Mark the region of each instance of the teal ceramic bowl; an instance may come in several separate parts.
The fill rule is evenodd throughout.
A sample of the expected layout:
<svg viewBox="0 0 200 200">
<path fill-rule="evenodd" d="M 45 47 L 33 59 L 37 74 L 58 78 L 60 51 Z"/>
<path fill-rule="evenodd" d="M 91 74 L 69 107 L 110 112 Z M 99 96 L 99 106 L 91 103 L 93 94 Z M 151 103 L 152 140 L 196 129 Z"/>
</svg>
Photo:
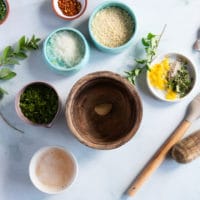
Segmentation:
<svg viewBox="0 0 200 200">
<path fill-rule="evenodd" d="M 67 28 L 63 27 L 65 28 L 60 28 L 52 32 L 46 39 L 43 45 L 43 53 L 46 61 L 49 67 L 54 71 L 60 74 L 67 74 L 68 72 L 78 70 L 85 66 L 88 62 L 90 54 L 89 46 L 87 41 L 83 34 L 79 31 L 75 29 L 71 28 Z M 82 43 L 83 53 L 82 57 L 78 63 L 70 67 L 62 63 L 62 65 L 59 63 L 54 61 L 53 55 L 50 54 L 48 48 L 52 48 L 53 49 L 50 45 L 50 41 L 52 37 L 58 33 L 63 32 L 66 31 L 72 33 L 79 39 L 79 44 L 80 42 Z"/>
<path fill-rule="evenodd" d="M 116 1 L 108 1 L 101 4 L 96 8 L 92 14 L 89 19 L 89 25 L 88 23 L 89 33 L 91 38 L 95 46 L 100 50 L 107 53 L 118 53 L 122 52 L 122 51 L 130 46 L 133 42 L 134 38 L 137 28 L 137 23 L 135 15 L 133 11 L 130 7 L 123 3 Z M 112 48 L 106 46 L 98 42 L 95 37 L 92 30 L 92 22 L 96 14 L 103 9 L 108 8 L 110 7 L 114 7 L 121 8 L 121 9 L 126 11 L 132 19 L 134 24 L 133 29 L 132 35 L 131 36 L 127 42 L 120 46 Z"/>
</svg>

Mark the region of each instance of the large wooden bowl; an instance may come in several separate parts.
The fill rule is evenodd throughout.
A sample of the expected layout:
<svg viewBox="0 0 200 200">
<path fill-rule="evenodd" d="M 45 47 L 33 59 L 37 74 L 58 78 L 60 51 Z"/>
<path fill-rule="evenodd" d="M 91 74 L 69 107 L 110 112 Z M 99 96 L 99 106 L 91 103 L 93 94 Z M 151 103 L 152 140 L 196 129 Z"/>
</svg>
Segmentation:
<svg viewBox="0 0 200 200">
<path fill-rule="evenodd" d="M 135 134 L 139 127 L 142 117 L 142 106 L 140 98 L 134 87 L 128 81 L 117 74 L 107 71 L 103 71 L 86 75 L 77 82 L 75 84 L 71 90 L 66 103 L 66 109 L 65 114 L 68 125 L 71 131 L 79 141 L 88 146 L 97 149 L 111 149 L 119 147 L 131 139 Z M 112 104 L 112 110 L 108 114 L 103 116 L 96 113 L 94 108 L 100 104 L 108 104 L 106 103 Z"/>
</svg>

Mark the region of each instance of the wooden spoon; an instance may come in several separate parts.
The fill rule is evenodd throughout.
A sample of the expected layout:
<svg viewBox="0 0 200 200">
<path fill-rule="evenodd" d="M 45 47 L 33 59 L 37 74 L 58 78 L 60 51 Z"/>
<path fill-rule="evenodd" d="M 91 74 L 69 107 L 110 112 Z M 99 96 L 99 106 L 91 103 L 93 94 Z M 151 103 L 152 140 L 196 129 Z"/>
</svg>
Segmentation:
<svg viewBox="0 0 200 200">
<path fill-rule="evenodd" d="M 139 189 L 142 185 L 158 167 L 159 167 L 166 157 L 167 154 L 174 144 L 178 142 L 190 126 L 193 121 L 200 117 L 200 94 L 199 94 L 192 100 L 188 107 L 188 111 L 184 119 L 172 134 L 164 143 L 160 148 L 155 154 L 149 162 L 144 168 L 139 175 L 138 175 L 133 183 L 128 190 L 128 195 L 130 196 L 134 196 L 135 194 Z"/>
</svg>

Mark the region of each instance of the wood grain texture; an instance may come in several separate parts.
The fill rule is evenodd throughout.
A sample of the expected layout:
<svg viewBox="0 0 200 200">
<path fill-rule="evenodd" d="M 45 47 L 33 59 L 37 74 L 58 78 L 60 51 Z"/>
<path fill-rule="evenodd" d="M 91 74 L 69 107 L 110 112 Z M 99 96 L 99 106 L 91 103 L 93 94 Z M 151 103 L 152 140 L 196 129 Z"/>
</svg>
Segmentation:
<svg viewBox="0 0 200 200">
<path fill-rule="evenodd" d="M 200 131 L 198 131 L 194 133 L 185 138 L 179 142 L 175 145 L 173 146 L 172 151 L 172 156 L 177 162 L 182 163 L 186 163 L 190 162 L 200 156 Z"/>
<path fill-rule="evenodd" d="M 68 97 L 66 104 L 66 117 L 69 128 L 79 141 L 90 147 L 100 149 L 110 149 L 117 148 L 131 139 L 135 134 L 139 127 L 142 117 L 142 106 L 140 98 L 133 85 L 119 75 L 108 71 L 103 71 L 90 74 L 87 75 L 78 81 L 73 87 Z M 106 115 L 98 115 L 95 111 L 95 107 L 100 104 L 112 104 L 112 110 Z"/>
<path fill-rule="evenodd" d="M 172 134 L 160 148 L 154 155 L 147 165 L 146 166 L 136 178 L 132 185 L 130 187 L 128 191 L 128 195 L 132 196 L 136 195 L 135 194 L 143 184 L 152 174 L 161 164 L 163 162 L 172 146 L 179 141 L 189 127 L 191 123 L 187 121 L 184 120 L 177 128 Z"/>
</svg>

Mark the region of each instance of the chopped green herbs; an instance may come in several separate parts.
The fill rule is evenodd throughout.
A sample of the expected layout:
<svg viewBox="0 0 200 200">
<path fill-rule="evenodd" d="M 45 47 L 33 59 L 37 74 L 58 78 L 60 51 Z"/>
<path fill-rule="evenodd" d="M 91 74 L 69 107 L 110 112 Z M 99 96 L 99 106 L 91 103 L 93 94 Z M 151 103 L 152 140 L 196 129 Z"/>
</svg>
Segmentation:
<svg viewBox="0 0 200 200">
<path fill-rule="evenodd" d="M 190 90 L 191 89 L 192 81 L 192 80 L 188 71 L 185 65 L 183 63 L 180 69 L 179 69 L 175 75 L 176 76 L 170 77 L 169 76 L 167 80 L 168 82 L 168 87 L 170 88 L 179 95 L 180 98 L 184 97 Z"/>
<path fill-rule="evenodd" d="M 4 0 L 0 0 L 0 21 L 2 21 L 6 16 L 7 12 L 7 8 L 5 3 Z"/>
<path fill-rule="evenodd" d="M 26 117 L 33 122 L 39 124 L 47 124 L 51 122 L 54 118 L 58 110 L 58 106 L 59 102 L 58 97 L 55 91 L 51 88 L 45 84 L 39 83 L 35 84 L 33 84 L 28 86 L 22 94 L 20 98 L 20 106 L 21 110 L 25 117 Z"/>
</svg>

